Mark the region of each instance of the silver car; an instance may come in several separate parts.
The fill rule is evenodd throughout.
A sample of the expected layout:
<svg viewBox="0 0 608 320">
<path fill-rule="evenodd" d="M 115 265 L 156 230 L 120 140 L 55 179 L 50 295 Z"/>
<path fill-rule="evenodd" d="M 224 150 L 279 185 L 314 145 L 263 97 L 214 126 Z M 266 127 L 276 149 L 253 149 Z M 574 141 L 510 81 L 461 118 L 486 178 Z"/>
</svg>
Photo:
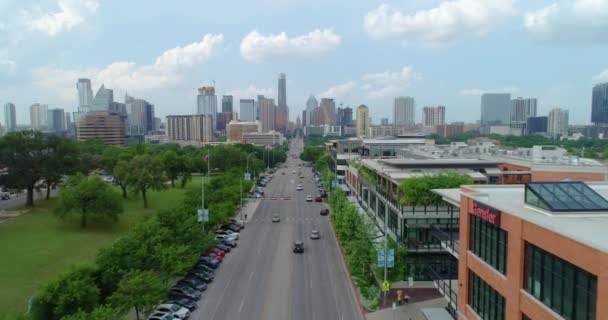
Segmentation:
<svg viewBox="0 0 608 320">
<path fill-rule="evenodd" d="M 319 231 L 315 229 L 311 231 L 311 233 L 310 238 L 316 240 L 320 238 Z"/>
</svg>

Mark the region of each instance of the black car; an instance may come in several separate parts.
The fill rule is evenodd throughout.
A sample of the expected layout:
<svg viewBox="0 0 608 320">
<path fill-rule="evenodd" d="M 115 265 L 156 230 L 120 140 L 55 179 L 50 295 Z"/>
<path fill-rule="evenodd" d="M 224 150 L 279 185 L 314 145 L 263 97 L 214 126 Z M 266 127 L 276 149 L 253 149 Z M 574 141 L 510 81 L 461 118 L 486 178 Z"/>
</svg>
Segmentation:
<svg viewBox="0 0 608 320">
<path fill-rule="evenodd" d="M 230 247 L 233 248 L 237 246 L 237 242 L 235 241 L 225 239 L 220 241 L 219 240 L 219 244 L 225 245 Z"/>
<path fill-rule="evenodd" d="M 231 251 L 231 247 L 227 245 L 221 244 L 217 244 L 216 247 L 221 250 L 225 252 L 226 253 Z"/>
<path fill-rule="evenodd" d="M 304 245 L 302 241 L 297 241 L 294 243 L 293 252 L 296 253 L 303 253 L 304 251 Z"/>
<path fill-rule="evenodd" d="M 215 272 L 216 271 L 212 268 L 204 264 L 199 262 L 193 269 L 193 271 L 195 271 L 199 270 L 203 272 L 214 274 Z"/>
<path fill-rule="evenodd" d="M 169 294 L 172 295 L 180 295 L 193 299 L 199 299 L 201 295 L 201 293 L 193 289 L 184 287 L 183 286 L 181 287 L 175 287 L 171 289 L 170 288 Z"/>
<path fill-rule="evenodd" d="M 205 265 L 213 269 L 216 269 L 219 265 L 219 263 L 214 259 L 208 256 L 204 256 L 200 258 L 199 261 Z"/>
<path fill-rule="evenodd" d="M 234 224 L 226 224 L 222 226 L 221 229 L 228 230 L 236 232 L 238 232 L 242 229 L 240 227 Z"/>
<path fill-rule="evenodd" d="M 214 277 L 212 274 L 206 273 L 202 271 L 190 271 L 186 276 L 186 278 L 191 278 L 198 279 L 206 283 L 209 283 L 213 281 Z"/>
<path fill-rule="evenodd" d="M 175 304 L 188 309 L 191 311 L 197 308 L 197 300 L 187 298 L 183 297 L 184 298 L 175 297 L 175 298 L 170 300 L 165 303 L 170 304 Z"/>
<path fill-rule="evenodd" d="M 186 286 L 196 290 L 203 291 L 207 289 L 207 284 L 199 280 L 198 280 L 191 278 L 185 278 L 179 281 L 178 281 L 177 285 L 181 287 Z"/>
</svg>

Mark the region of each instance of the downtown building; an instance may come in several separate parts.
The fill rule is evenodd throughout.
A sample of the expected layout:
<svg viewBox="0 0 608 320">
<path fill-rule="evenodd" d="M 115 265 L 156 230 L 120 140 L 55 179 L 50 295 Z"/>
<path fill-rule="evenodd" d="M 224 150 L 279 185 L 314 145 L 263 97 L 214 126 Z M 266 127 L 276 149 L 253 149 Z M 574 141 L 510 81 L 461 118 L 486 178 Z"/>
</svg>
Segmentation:
<svg viewBox="0 0 608 320">
<path fill-rule="evenodd" d="M 525 98 L 519 97 L 511 100 L 510 127 L 516 129 L 520 129 L 521 132 L 520 135 L 524 135 L 527 131 L 526 127 L 527 123 L 529 117 L 537 117 L 537 98 Z"/>
<path fill-rule="evenodd" d="M 262 127 L 262 132 L 267 132 L 275 130 L 276 118 L 276 107 L 274 103 L 274 99 L 265 98 L 264 96 L 258 98 L 259 102 L 260 116 L 260 120 Z"/>
<path fill-rule="evenodd" d="M 4 105 L 4 117 L 5 133 L 17 131 L 16 116 L 16 108 L 14 104 L 9 102 Z"/>
<path fill-rule="evenodd" d="M 431 107 L 428 106 L 423 108 L 422 126 L 427 127 L 433 128 L 438 125 L 442 125 L 445 124 L 445 106 L 441 106 Z"/>
<path fill-rule="evenodd" d="M 394 99 L 393 108 L 393 114 L 394 126 L 399 127 L 413 127 L 415 124 L 415 101 L 413 97 L 406 96 L 408 97 L 398 97 Z"/>
<path fill-rule="evenodd" d="M 490 126 L 509 126 L 511 117 L 511 95 L 508 93 L 486 93 L 481 96 L 481 133 L 490 133 Z"/>
<path fill-rule="evenodd" d="M 238 143 L 243 143 L 243 135 L 249 133 L 260 132 L 261 126 L 259 121 L 251 122 L 241 122 L 233 120 L 227 124 L 226 131 L 227 142 Z"/>
<path fill-rule="evenodd" d="M 212 132 L 215 132 L 217 127 L 216 123 L 217 119 L 217 97 L 215 94 L 215 88 L 212 86 L 203 86 L 198 89 L 197 102 L 197 114 L 206 116 L 213 121 Z"/>
<path fill-rule="evenodd" d="M 361 105 L 357 107 L 356 112 L 356 136 L 360 138 L 363 137 L 367 136 L 370 127 L 370 123 L 369 108 L 365 105 Z"/>
<path fill-rule="evenodd" d="M 550 110 L 548 115 L 547 126 L 547 133 L 553 137 L 563 136 L 567 136 L 568 134 L 569 115 L 569 111 L 564 109 L 559 108 L 555 108 Z"/>
<path fill-rule="evenodd" d="M 302 119 L 303 126 L 311 126 L 316 124 L 315 115 L 316 111 L 319 106 L 317 99 L 312 95 L 310 95 L 308 99 L 307 98 L 305 113 Z"/>
<path fill-rule="evenodd" d="M 38 130 L 43 131 L 47 129 L 48 123 L 48 105 L 37 103 L 35 103 L 30 106 L 30 125 L 33 130 Z"/>
<path fill-rule="evenodd" d="M 257 117 L 257 112 L 255 106 L 255 100 L 253 99 L 240 99 L 239 104 L 240 102 L 240 109 L 239 120 L 245 122 L 255 122 Z"/>
<path fill-rule="evenodd" d="M 286 83 L 286 75 L 280 72 L 278 82 L 278 105 L 276 106 L 275 123 L 275 130 L 282 133 L 286 133 L 288 125 L 289 119 L 289 109 L 287 104 Z"/>
<path fill-rule="evenodd" d="M 125 97 L 125 103 L 127 111 L 127 121 L 128 125 L 127 134 L 134 136 L 143 136 L 156 131 L 156 126 L 154 105 L 143 99 L 137 99 L 126 94 Z"/>
<path fill-rule="evenodd" d="M 115 112 L 103 111 L 92 111 L 82 115 L 81 114 L 78 124 L 77 136 L 78 140 L 96 139 L 101 141 L 106 144 L 122 146 L 126 144 L 126 124 L 125 117 L 121 114 Z"/>
<path fill-rule="evenodd" d="M 167 135 L 170 141 L 187 144 L 208 143 L 213 141 L 213 120 L 210 116 L 204 115 L 169 115 L 167 118 Z"/>
</svg>

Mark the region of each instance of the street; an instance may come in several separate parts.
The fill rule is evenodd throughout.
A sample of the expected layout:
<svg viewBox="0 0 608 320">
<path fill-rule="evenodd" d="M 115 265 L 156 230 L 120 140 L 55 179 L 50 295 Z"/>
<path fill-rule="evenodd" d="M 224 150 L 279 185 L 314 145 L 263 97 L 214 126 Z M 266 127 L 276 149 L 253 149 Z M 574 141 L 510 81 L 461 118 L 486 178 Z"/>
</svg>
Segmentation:
<svg viewBox="0 0 608 320">
<path fill-rule="evenodd" d="M 24 206 L 26 202 L 27 197 L 25 192 L 23 192 L 18 194 L 18 196 L 5 200 L 0 200 L 0 211 L 13 209 L 17 207 Z M 40 199 L 44 199 L 46 196 L 46 188 L 40 192 L 34 191 L 34 200 Z M 51 189 L 51 197 L 55 197 L 59 191 L 56 189 Z"/>
<path fill-rule="evenodd" d="M 306 195 L 314 197 L 319 195 L 311 168 L 302 166 L 303 179 L 291 172 L 298 169 L 298 164 L 303 164 L 300 159 L 292 159 L 291 154 L 301 154 L 302 140 L 294 138 L 292 147 L 288 153 L 287 168 L 280 168 L 265 189 L 266 200 L 261 200 L 242 233 L 237 246 L 227 257 L 218 269 L 215 279 L 203 294 L 197 309 L 193 311 L 190 319 L 234 320 L 238 319 L 259 320 L 281 320 L 294 319 L 311 320 L 362 319 L 360 311 L 341 258 L 337 242 L 332 232 L 328 216 L 322 216 L 318 213 L 324 207 L 322 203 L 306 202 Z M 304 241 L 304 254 L 296 254 L 292 252 L 294 241 Z M 309 239 L 312 229 L 320 230 L 320 240 Z M 280 214 L 281 221 L 277 223 L 270 222 L 273 214 Z M 300 183 L 304 186 L 304 191 L 297 191 L 296 186 Z M 283 200 L 284 196 L 290 196 L 291 200 Z"/>
</svg>

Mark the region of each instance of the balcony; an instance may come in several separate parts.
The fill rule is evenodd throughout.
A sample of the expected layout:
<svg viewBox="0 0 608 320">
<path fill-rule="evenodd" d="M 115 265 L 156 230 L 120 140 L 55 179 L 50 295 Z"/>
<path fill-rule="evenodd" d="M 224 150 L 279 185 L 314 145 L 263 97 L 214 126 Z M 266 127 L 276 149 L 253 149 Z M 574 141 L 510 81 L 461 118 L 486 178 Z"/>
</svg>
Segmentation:
<svg viewBox="0 0 608 320">
<path fill-rule="evenodd" d="M 458 284 L 457 275 L 451 275 L 441 274 L 437 272 L 432 268 L 429 270 L 429 274 L 435 286 L 448 302 L 447 310 L 454 319 L 457 319 L 457 300 L 458 296 L 457 292 L 458 288 Z"/>
<path fill-rule="evenodd" d="M 459 258 L 459 231 L 457 228 L 453 229 L 442 229 L 435 225 L 431 225 L 431 234 L 435 237 L 440 240 L 441 247 L 447 251 L 451 254 L 457 259 Z"/>
</svg>

